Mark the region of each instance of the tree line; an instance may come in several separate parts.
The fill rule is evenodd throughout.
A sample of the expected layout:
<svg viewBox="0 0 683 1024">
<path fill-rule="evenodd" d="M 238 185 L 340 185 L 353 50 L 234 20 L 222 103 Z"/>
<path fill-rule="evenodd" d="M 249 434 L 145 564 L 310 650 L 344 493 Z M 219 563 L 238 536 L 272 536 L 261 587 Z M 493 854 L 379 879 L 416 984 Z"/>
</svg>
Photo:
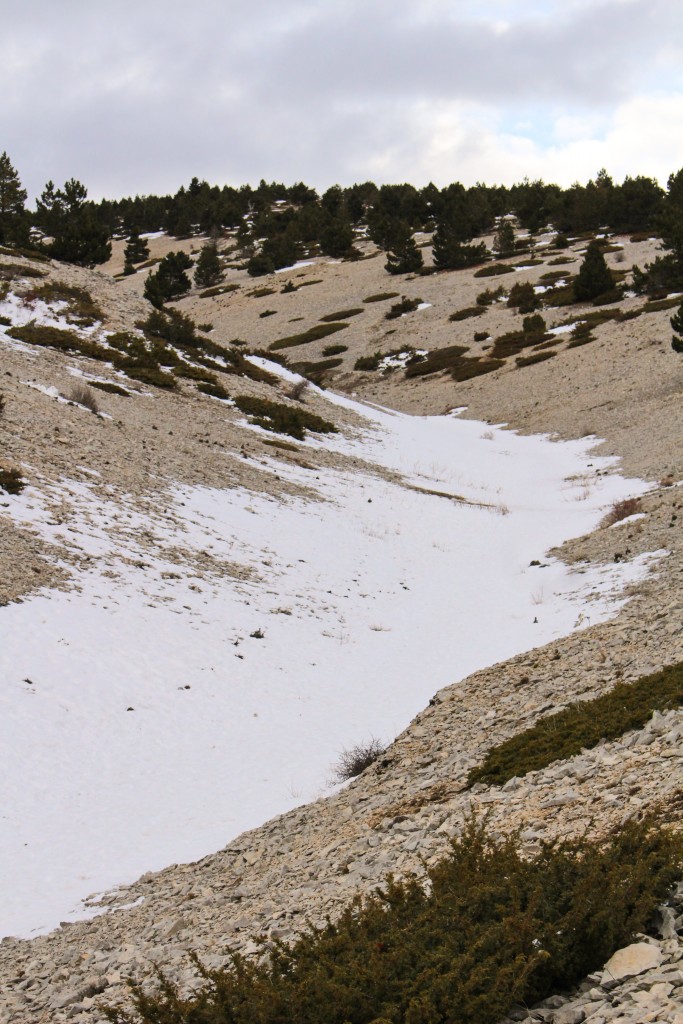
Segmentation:
<svg viewBox="0 0 683 1024">
<path fill-rule="evenodd" d="M 652 178 L 636 175 L 616 184 L 604 169 L 584 185 L 576 183 L 568 188 L 528 179 L 511 186 L 464 185 L 457 181 L 441 189 L 431 183 L 421 189 L 409 184 L 383 185 L 367 182 L 345 187 L 335 185 L 320 193 L 301 182 L 291 185 L 261 180 L 258 186 L 214 186 L 195 177 L 173 195 L 129 197 L 115 200 L 89 201 L 86 186 L 72 178 L 59 189 L 49 180 L 32 210 L 26 207 L 27 194 L 6 152 L 0 156 L 0 244 L 37 245 L 54 258 L 90 267 L 109 260 L 112 236 L 127 237 L 126 270 L 131 273 L 149 254 L 142 234 L 161 230 L 176 238 L 233 233 L 239 256 L 252 276 L 270 273 L 314 252 L 342 260 L 359 257 L 356 242 L 366 236 L 387 253 L 386 270 L 395 274 L 420 272 L 423 262 L 416 232 L 430 233 L 436 269 L 457 269 L 484 261 L 490 254 L 484 245 L 473 240 L 499 226 L 493 251 L 501 257 L 515 252 L 515 242 L 499 219 L 512 213 L 521 228 L 533 233 L 550 224 L 559 234 L 576 235 L 605 228 L 617 233 L 652 233 L 662 238 L 664 254 L 646 269 L 637 283 L 644 292 L 683 287 L 683 169 L 670 176 L 666 191 Z M 218 274 L 213 252 L 204 256 L 203 282 L 209 282 Z M 177 266 L 177 275 L 190 268 Z"/>
</svg>

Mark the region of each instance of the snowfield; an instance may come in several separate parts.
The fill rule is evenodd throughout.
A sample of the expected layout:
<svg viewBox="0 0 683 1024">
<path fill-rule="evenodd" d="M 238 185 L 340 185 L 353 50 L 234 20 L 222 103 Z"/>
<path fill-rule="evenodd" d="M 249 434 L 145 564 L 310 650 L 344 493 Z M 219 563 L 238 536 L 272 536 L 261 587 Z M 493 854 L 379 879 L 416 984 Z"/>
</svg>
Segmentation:
<svg viewBox="0 0 683 1024">
<path fill-rule="evenodd" d="M 175 862 L 200 858 L 268 818 L 329 792 L 332 767 L 343 749 L 374 736 L 390 742 L 441 687 L 483 667 L 610 616 L 617 606 L 621 587 L 647 572 L 647 559 L 574 574 L 545 555 L 549 547 L 593 529 L 611 502 L 646 491 L 648 485 L 607 472 L 611 461 L 590 455 L 595 439 L 559 443 L 449 416 L 417 418 L 363 406 L 326 393 L 330 400 L 351 406 L 366 419 L 363 429 L 308 439 L 305 443 L 355 455 L 403 480 L 376 472 L 309 471 L 272 459 L 271 471 L 315 490 L 318 498 L 280 500 L 251 492 L 170 485 L 147 509 L 113 488 L 106 503 L 86 484 L 65 480 L 56 488 L 30 488 L 7 500 L 10 518 L 89 557 L 68 592 L 46 592 L 0 609 L 1 648 L 0 769 L 0 934 L 31 936 L 95 911 L 83 905 L 84 898 Z M 55 519 L 47 501 L 61 495 L 70 510 L 67 523 Z"/>
</svg>

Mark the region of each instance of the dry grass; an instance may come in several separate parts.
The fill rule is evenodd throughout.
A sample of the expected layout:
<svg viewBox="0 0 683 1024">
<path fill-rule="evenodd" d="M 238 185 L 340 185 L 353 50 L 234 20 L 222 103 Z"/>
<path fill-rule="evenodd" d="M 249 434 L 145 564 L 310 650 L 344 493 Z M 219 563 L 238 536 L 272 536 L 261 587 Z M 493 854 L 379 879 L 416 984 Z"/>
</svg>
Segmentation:
<svg viewBox="0 0 683 1024">
<path fill-rule="evenodd" d="M 603 520 L 601 526 L 608 527 L 642 511 L 642 506 L 640 498 L 634 497 L 615 502 Z"/>
</svg>

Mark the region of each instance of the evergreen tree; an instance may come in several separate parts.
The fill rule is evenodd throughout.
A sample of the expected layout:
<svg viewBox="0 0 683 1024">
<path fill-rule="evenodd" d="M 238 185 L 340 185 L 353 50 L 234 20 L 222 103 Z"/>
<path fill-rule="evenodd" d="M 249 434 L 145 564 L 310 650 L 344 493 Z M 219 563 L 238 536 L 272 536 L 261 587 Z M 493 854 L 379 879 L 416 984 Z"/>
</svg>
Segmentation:
<svg viewBox="0 0 683 1024">
<path fill-rule="evenodd" d="M 89 267 L 105 262 L 111 257 L 111 247 L 108 228 L 98 220 L 94 205 L 87 201 L 87 190 L 84 185 L 75 179 L 69 179 L 62 189 L 56 189 L 50 180 L 37 202 L 35 219 L 38 226 L 53 239 L 47 248 L 50 255 L 55 259 Z"/>
<path fill-rule="evenodd" d="M 476 245 L 467 245 L 463 244 L 460 227 L 448 218 L 439 221 L 433 236 L 433 258 L 435 266 L 441 270 L 448 270 L 462 269 L 482 262 L 486 259 L 487 251 L 483 242 Z"/>
<path fill-rule="evenodd" d="M 423 264 L 422 252 L 417 247 L 412 231 L 408 223 L 404 221 L 400 221 L 394 225 L 391 233 L 385 268 L 389 273 L 394 275 L 401 274 L 416 273 L 422 268 Z"/>
<path fill-rule="evenodd" d="M 676 332 L 672 338 L 672 347 L 675 352 L 683 355 L 683 301 L 675 314 L 670 318 L 670 322 L 673 329 Z"/>
<path fill-rule="evenodd" d="M 184 252 L 179 251 L 168 253 L 161 261 L 156 272 L 149 275 L 145 283 L 144 295 L 153 305 L 159 308 L 166 302 L 180 297 L 190 290 L 191 283 L 186 271 L 192 267 L 192 261 Z"/>
<path fill-rule="evenodd" d="M 199 288 L 206 288 L 215 286 L 222 280 L 223 272 L 215 241 L 212 240 L 202 247 L 197 263 L 194 276 L 194 283 Z"/>
<path fill-rule="evenodd" d="M 589 301 L 611 290 L 614 286 L 614 282 L 599 245 L 595 240 L 589 244 L 574 285 L 574 296 L 576 301 Z"/>
<path fill-rule="evenodd" d="M 17 172 L 11 163 L 7 153 L 3 152 L 0 156 L 0 243 L 14 242 L 24 245 L 28 239 L 28 221 L 24 206 L 27 196 L 26 190 L 23 189 Z"/>
<path fill-rule="evenodd" d="M 493 249 L 497 256 L 502 257 L 506 257 L 514 254 L 515 250 L 515 235 L 513 227 L 509 220 L 506 219 L 501 221 L 497 232 L 493 240 Z"/>
<path fill-rule="evenodd" d="M 351 258 L 357 254 L 353 246 L 354 236 L 352 227 L 347 218 L 343 214 L 331 218 L 321 232 L 320 239 L 320 246 L 323 253 L 334 258 Z"/>
<path fill-rule="evenodd" d="M 149 258 L 149 246 L 146 240 L 141 238 L 136 230 L 130 234 L 124 253 L 124 274 L 131 274 L 135 272 L 135 265 L 143 262 Z"/>
</svg>

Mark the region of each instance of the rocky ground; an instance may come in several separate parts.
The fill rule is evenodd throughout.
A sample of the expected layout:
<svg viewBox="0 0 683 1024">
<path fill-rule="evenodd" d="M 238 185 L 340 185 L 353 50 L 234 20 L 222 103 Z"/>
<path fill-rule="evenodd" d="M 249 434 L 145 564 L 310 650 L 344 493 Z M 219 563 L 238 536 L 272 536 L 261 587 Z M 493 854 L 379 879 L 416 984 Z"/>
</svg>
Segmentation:
<svg viewBox="0 0 683 1024">
<path fill-rule="evenodd" d="M 417 413 L 467 406 L 467 415 L 524 431 L 604 438 L 598 452 L 619 455 L 622 468 L 652 482 L 639 519 L 602 528 L 565 546 L 560 553 L 576 570 L 654 551 L 663 552 L 613 620 L 482 671 L 441 690 L 388 750 L 387 755 L 337 795 L 272 820 L 196 864 L 172 866 L 104 898 L 107 913 L 28 942 L 5 938 L 0 945 L 0 1020 L 20 1024 L 69 1020 L 91 1024 L 102 1021 L 99 1003 L 126 1000 L 125 979 L 149 980 L 155 966 L 188 988 L 195 982 L 187 951 L 191 948 L 211 967 L 225 962 L 227 948 L 252 950 L 254 934 L 291 938 L 305 920 L 321 921 L 359 891 L 371 889 L 389 872 L 417 871 L 439 857 L 472 811 L 487 813 L 494 834 L 519 829 L 530 854 L 541 839 L 595 833 L 658 805 L 678 822 L 683 809 L 683 711 L 658 715 L 642 729 L 500 787 L 465 788 L 466 775 L 491 746 L 558 708 L 683 659 L 683 552 L 681 546 L 683 360 L 671 351 L 668 312 L 654 312 L 630 321 L 600 325 L 594 342 L 522 370 L 513 365 L 461 384 L 442 375 L 407 383 L 399 370 L 387 375 L 353 373 L 356 356 L 408 344 L 432 349 L 472 335 L 474 329 L 509 330 L 515 313 L 501 307 L 461 324 L 448 322 L 448 314 L 471 303 L 485 285 L 469 272 L 398 281 L 388 277 L 379 256 L 356 264 L 320 264 L 255 282 L 231 270 L 239 289 L 210 300 L 193 295 L 181 303 L 199 321 L 212 321 L 218 339 L 242 338 L 254 349 L 298 328 L 283 325 L 301 315 L 301 330 L 332 311 L 359 306 L 370 294 L 398 289 L 433 305 L 390 325 L 372 302 L 338 336 L 350 347 L 330 386 Z M 258 471 L 264 443 L 254 438 L 245 449 L 242 434 L 208 397 L 183 386 L 181 394 L 101 398 L 110 421 L 62 403 L 22 383 L 27 380 L 68 392 L 74 361 L 45 348 L 31 353 L 3 345 L 1 389 L 8 401 L 0 433 L 4 454 L 34 482 L 96 470 L 104 481 L 144 497 L 158 492 L 167 480 L 272 488 L 272 477 Z M 662 913 L 658 937 L 641 937 L 580 987 L 516 1018 L 570 1024 L 653 1020 L 683 1023 L 683 920 L 680 894 Z M 2 598 L 12 601 L 44 585 L 69 585 L 67 569 L 29 532 L 4 523 L 0 538 Z M 58 269 L 89 287 L 106 308 L 112 325 L 144 314 L 139 274 L 116 285 L 102 274 Z M 652 254 L 652 243 L 625 249 L 627 266 Z M 319 453 L 279 449 L 280 455 L 314 466 Z M 280 292 L 285 279 L 322 281 L 289 294 Z M 320 358 L 324 340 L 296 356 Z M 308 398 L 312 408 L 330 414 L 322 398 Z M 267 297 L 247 294 L 260 286 L 274 289 Z M 522 272 L 535 281 L 543 266 Z M 643 302 L 634 298 L 621 303 L 625 309 Z M 263 319 L 263 303 L 277 311 Z"/>
</svg>

